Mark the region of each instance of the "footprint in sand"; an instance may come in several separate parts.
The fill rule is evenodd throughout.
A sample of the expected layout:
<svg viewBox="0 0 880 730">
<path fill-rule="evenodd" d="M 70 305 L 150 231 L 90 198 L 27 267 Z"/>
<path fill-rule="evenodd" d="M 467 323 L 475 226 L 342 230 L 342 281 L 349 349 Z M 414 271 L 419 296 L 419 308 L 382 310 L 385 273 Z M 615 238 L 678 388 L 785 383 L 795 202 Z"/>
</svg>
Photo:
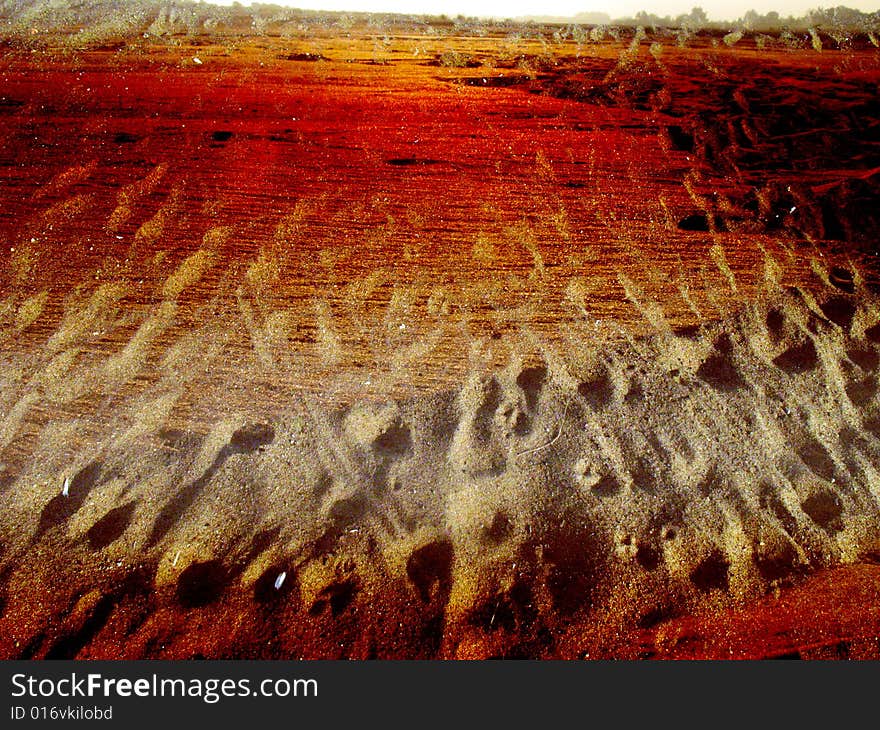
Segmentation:
<svg viewBox="0 0 880 730">
<path fill-rule="evenodd" d="M 352 605 L 360 591 L 359 585 L 355 579 L 343 579 L 329 584 L 320 591 L 309 610 L 309 614 L 313 616 L 321 616 L 328 612 L 334 619 L 344 612 Z"/>
<path fill-rule="evenodd" d="M 100 519 L 87 531 L 86 536 L 89 545 L 92 550 L 99 550 L 111 544 L 121 537 L 127 529 L 131 522 L 137 505 L 137 501 L 132 501 L 111 510 Z"/>
<path fill-rule="evenodd" d="M 428 603 L 435 599 L 442 607 L 447 603 L 452 587 L 452 573 L 454 558 L 454 552 L 452 543 L 446 540 L 439 540 L 427 544 L 413 551 L 408 558 L 406 566 L 407 576 L 412 583 L 423 603 Z"/>
<path fill-rule="evenodd" d="M 162 540 L 165 536 L 178 522 L 187 509 L 193 504 L 207 485 L 229 458 L 235 455 L 246 455 L 261 451 L 275 440 L 275 430 L 270 424 L 260 423 L 253 423 L 242 426 L 232 434 L 228 443 L 221 448 L 210 465 L 199 478 L 183 487 L 176 494 L 162 509 L 154 522 L 147 544 L 153 546 Z"/>
<path fill-rule="evenodd" d="M 714 342 L 712 351 L 699 367 L 696 372 L 696 376 L 717 390 L 724 392 L 734 391 L 747 387 L 747 383 L 739 372 L 733 359 L 734 346 L 728 334 L 721 334 Z"/>
<path fill-rule="evenodd" d="M 472 377 L 459 394 L 458 403 L 459 419 L 449 452 L 449 460 L 459 470 L 469 477 L 493 477 L 505 472 L 510 454 L 516 452 L 519 441 L 531 434 L 540 410 L 540 397 L 548 378 L 547 368 L 543 366 L 524 367 L 511 382 L 497 375 Z"/>
<path fill-rule="evenodd" d="M 806 373 L 816 368 L 819 362 L 819 357 L 815 345 L 811 339 L 807 339 L 801 343 L 791 346 L 773 359 L 773 363 L 776 367 L 785 372 L 793 375 Z"/>
<path fill-rule="evenodd" d="M 97 485 L 101 476 L 103 465 L 100 461 L 93 461 L 77 473 L 66 485 L 66 489 L 49 501 L 42 510 L 33 539 L 35 541 L 51 528 L 65 522 L 82 507 L 91 489 Z"/>
<path fill-rule="evenodd" d="M 183 608 L 195 608 L 205 606 L 218 600 L 232 579 L 231 570 L 220 560 L 212 559 L 205 561 L 191 563 L 179 576 L 176 587 L 176 600 Z"/>
<path fill-rule="evenodd" d="M 607 407 L 613 402 L 615 395 L 615 385 L 610 373 L 607 368 L 603 367 L 591 378 L 581 383 L 577 389 L 580 396 L 595 410 L 600 411 Z"/>
</svg>

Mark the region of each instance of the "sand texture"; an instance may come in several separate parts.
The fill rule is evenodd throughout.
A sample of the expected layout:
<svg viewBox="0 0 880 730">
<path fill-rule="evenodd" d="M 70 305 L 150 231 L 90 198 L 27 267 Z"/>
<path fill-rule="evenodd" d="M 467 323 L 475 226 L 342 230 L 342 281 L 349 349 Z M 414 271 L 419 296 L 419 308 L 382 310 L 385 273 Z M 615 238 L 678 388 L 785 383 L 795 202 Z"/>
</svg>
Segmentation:
<svg viewBox="0 0 880 730">
<path fill-rule="evenodd" d="M 37 10 L 12 15 L 0 57 L 0 248 L 0 658 L 607 658 L 880 657 L 880 297 L 876 267 L 880 112 L 878 50 L 868 36 L 769 36 L 626 29 L 589 33 L 442 26 L 315 17 L 249 26 L 238 9 L 200 20 L 143 5 L 121 25 L 46 20 Z"/>
</svg>

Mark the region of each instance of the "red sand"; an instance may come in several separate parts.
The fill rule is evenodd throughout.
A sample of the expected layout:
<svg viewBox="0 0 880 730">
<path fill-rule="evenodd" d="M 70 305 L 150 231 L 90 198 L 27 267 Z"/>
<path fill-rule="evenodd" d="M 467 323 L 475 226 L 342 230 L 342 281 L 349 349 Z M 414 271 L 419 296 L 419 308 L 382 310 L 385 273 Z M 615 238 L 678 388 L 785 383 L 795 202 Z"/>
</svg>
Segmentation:
<svg viewBox="0 0 880 730">
<path fill-rule="evenodd" d="M 874 563 L 828 567 L 817 546 L 831 544 L 853 560 L 836 524 L 842 510 L 835 479 L 844 456 L 853 475 L 875 452 L 843 429 L 855 417 L 874 424 L 876 312 L 860 299 L 877 277 L 864 235 L 877 186 L 877 51 L 729 47 L 705 35 L 684 47 L 605 40 L 583 54 L 570 42 L 551 50 L 527 40 L 511 53 L 509 38 L 395 36 L 382 46 L 366 31 L 296 41 L 280 38 L 187 38 L 178 46 L 137 40 L 110 50 L 3 49 L 0 55 L 0 237 L 7 266 L 2 268 L 4 413 L 1 494 L 13 506 L 5 520 L 0 657 L 565 657 L 750 658 L 776 656 L 879 658 L 878 570 Z M 351 485 L 315 468 L 314 483 L 285 484 L 300 450 L 291 421 L 283 423 L 266 467 L 260 455 L 275 437 L 231 418 L 267 421 L 302 390 L 349 406 L 366 392 L 374 402 L 403 391 L 433 394 L 458 388 L 480 355 L 494 365 L 535 354 L 522 344 L 531 336 L 547 351 L 575 340 L 602 348 L 593 321 L 606 320 L 616 342 L 646 331 L 668 337 L 665 381 L 690 383 L 720 426 L 713 448 L 747 428 L 718 406 L 766 386 L 760 370 L 740 373 L 729 362 L 730 338 L 704 342 L 687 328 L 734 315 L 746 301 L 765 296 L 767 286 L 834 291 L 837 299 L 772 311 L 734 344 L 786 382 L 806 404 L 790 449 L 802 458 L 790 499 L 802 524 L 787 531 L 816 551 L 812 578 L 788 578 L 778 595 L 736 600 L 692 578 L 685 589 L 705 603 L 688 616 L 645 605 L 641 631 L 601 622 L 562 595 L 589 596 L 593 556 L 565 551 L 608 548 L 615 577 L 641 565 L 648 586 L 661 558 L 630 537 L 613 548 L 546 508 L 545 538 L 533 538 L 530 506 L 480 522 L 484 486 L 506 496 L 505 474 L 554 495 L 580 462 L 578 517 L 625 494 L 649 501 L 654 471 L 623 454 L 633 484 L 596 482 L 575 449 L 549 449 L 553 433 L 582 436 L 583 421 L 642 406 L 643 362 L 608 362 L 604 377 L 564 386 L 578 395 L 540 395 L 549 369 L 523 368 L 507 385 L 523 402 L 507 412 L 495 379 L 456 400 L 437 443 L 414 429 L 439 472 L 452 462 L 474 494 L 419 492 L 463 521 L 447 520 L 453 537 L 418 536 L 399 482 L 421 480 L 409 432 L 392 414 L 310 410 L 327 463 L 370 478 Z M 450 633 L 446 610 L 475 534 L 502 545 L 512 534 L 532 562 L 530 575 L 499 593 L 459 591 L 461 624 Z M 180 566 L 169 556 L 194 526 L 193 510 L 209 536 Z M 832 407 L 810 400 L 815 392 L 840 405 L 826 443 L 810 430 Z M 76 502 L 60 500 L 55 482 L 89 454 L 74 480 Z M 759 402 L 761 419 L 789 407 L 771 389 Z M 151 493 L 140 463 L 172 476 Z M 651 432 L 659 460 L 682 456 Z M 111 459 L 118 439 L 128 450 L 119 478 Z M 615 428 L 635 432 L 647 423 L 642 410 Z M 294 564 L 283 592 L 268 589 L 287 563 Z M 491 441 L 501 431 L 527 440 L 521 448 Z M 476 64 L 438 62 L 451 50 L 477 59 Z M 170 372 L 183 394 L 155 393 Z M 300 489 L 316 516 L 295 513 Z M 792 128 L 778 109 L 805 109 Z M 717 487 L 710 462 L 705 480 L 687 490 Z M 357 560 L 376 561 L 362 584 Z M 792 515 L 775 505 L 774 529 Z M 397 542 L 412 552 L 390 565 Z M 116 558 L 124 543 L 142 549 Z"/>
</svg>

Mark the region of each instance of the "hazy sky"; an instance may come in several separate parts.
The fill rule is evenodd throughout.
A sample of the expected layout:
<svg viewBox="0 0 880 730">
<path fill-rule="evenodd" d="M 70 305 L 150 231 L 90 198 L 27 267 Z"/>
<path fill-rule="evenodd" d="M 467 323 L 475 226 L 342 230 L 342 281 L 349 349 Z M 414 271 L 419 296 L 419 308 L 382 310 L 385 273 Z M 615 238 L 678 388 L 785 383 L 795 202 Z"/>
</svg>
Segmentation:
<svg viewBox="0 0 880 730">
<path fill-rule="evenodd" d="M 825 2 L 810 0 L 551 0 L 264 0 L 271 3 L 309 9 L 411 13 L 420 14 L 513 17 L 527 15 L 551 15 L 570 16 L 582 12 L 594 11 L 607 13 L 613 17 L 631 16 L 642 9 L 662 16 L 686 13 L 695 5 L 702 7 L 712 20 L 732 20 L 742 16 L 746 10 L 753 8 L 761 12 L 776 10 L 782 15 L 801 15 L 810 8 L 843 5 L 865 11 L 874 11 L 880 8 L 880 0 L 829 0 Z M 219 4 L 231 4 L 232 0 L 213 0 Z M 242 5 L 250 4 L 243 0 Z"/>
</svg>

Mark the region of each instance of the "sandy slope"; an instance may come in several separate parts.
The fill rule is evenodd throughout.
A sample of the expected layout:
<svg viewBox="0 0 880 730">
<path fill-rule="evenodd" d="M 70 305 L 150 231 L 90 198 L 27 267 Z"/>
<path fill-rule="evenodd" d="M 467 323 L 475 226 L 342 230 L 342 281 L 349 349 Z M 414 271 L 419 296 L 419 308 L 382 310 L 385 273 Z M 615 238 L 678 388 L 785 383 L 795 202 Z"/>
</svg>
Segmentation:
<svg viewBox="0 0 880 730">
<path fill-rule="evenodd" d="M 878 655 L 876 611 L 844 601 L 850 590 L 866 605 L 875 597 L 880 485 L 880 305 L 872 256 L 877 176 L 876 54 L 871 48 L 823 55 L 787 42 L 756 63 L 757 45 L 732 47 L 708 37 L 664 47 L 643 36 L 548 47 L 537 39 L 397 35 L 383 39 L 337 29 L 302 40 L 167 33 L 94 50 L 4 48 L 8 94 L 0 108 L 4 255 L 0 333 L 0 657 L 401 657 L 758 656 L 799 651 Z M 779 108 L 809 110 L 792 124 Z M 141 127 L 124 114 L 138 102 Z"/>
<path fill-rule="evenodd" d="M 501 369 L 474 370 L 460 389 L 397 401 L 361 400 L 343 408 L 324 408 L 315 400 L 293 398 L 265 419 L 248 412 L 219 419 L 203 432 L 166 427 L 173 391 L 109 404 L 95 415 L 51 423 L 34 437 L 29 454 L 4 451 L 3 655 L 63 655 L 184 656 L 189 652 L 324 655 L 453 655 L 481 650 L 556 656 L 598 650 L 621 632 L 750 600 L 810 570 L 856 561 L 877 550 L 880 418 L 876 404 L 880 311 L 874 296 L 858 287 L 850 294 L 829 283 L 824 291 L 778 290 L 729 319 L 682 332 L 666 331 L 595 351 L 584 341 L 579 353 L 548 346 Z"/>
</svg>

